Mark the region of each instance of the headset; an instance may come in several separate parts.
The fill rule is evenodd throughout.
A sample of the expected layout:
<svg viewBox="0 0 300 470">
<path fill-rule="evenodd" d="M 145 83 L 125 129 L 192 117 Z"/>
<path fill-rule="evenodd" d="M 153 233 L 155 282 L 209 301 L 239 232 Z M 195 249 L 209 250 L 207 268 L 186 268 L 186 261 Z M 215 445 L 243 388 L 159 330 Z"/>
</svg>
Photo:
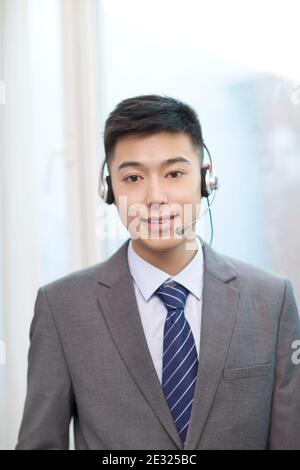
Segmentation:
<svg viewBox="0 0 300 470">
<path fill-rule="evenodd" d="M 208 207 L 206 211 L 201 215 L 187 224 L 183 226 L 176 229 L 176 233 L 180 235 L 184 233 L 185 229 L 205 214 L 207 210 L 209 211 L 211 232 L 211 236 L 210 245 L 212 244 L 213 234 L 213 225 L 211 211 L 211 205 L 215 197 L 215 192 L 212 202 L 209 201 L 209 196 L 214 192 L 219 189 L 219 181 L 218 177 L 214 175 L 213 170 L 213 164 L 212 160 L 211 155 L 205 143 L 203 141 L 203 147 L 206 151 L 210 162 L 210 167 L 201 167 L 201 196 L 206 198 L 207 203 Z M 105 203 L 109 205 L 113 204 L 115 199 L 112 187 L 111 177 L 108 174 L 104 179 L 104 174 L 105 164 L 107 164 L 107 160 L 105 159 L 101 168 L 99 176 L 99 181 L 98 192 L 100 197 Z"/>
</svg>

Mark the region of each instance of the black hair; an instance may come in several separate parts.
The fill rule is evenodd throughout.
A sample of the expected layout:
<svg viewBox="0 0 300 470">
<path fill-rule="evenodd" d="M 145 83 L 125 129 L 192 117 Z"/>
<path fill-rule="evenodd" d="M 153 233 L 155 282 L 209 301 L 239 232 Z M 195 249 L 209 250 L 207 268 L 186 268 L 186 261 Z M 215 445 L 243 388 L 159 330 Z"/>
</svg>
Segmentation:
<svg viewBox="0 0 300 470">
<path fill-rule="evenodd" d="M 200 161 L 201 165 L 203 161 L 203 139 L 201 126 L 197 114 L 191 106 L 175 98 L 163 95 L 152 95 L 141 95 L 125 99 L 119 103 L 109 115 L 105 123 L 104 138 L 105 160 L 109 163 L 113 155 L 116 144 L 120 138 L 130 135 L 147 136 L 164 131 L 172 133 L 182 132 L 186 134 L 190 137 L 193 146 L 199 153 Z"/>
</svg>

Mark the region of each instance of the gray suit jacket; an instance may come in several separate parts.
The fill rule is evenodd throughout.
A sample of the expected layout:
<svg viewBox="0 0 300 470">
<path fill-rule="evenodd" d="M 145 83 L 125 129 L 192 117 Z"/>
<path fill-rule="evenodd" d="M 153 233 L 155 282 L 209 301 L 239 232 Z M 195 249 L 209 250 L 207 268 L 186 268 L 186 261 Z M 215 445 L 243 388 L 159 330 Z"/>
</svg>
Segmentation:
<svg viewBox="0 0 300 470">
<path fill-rule="evenodd" d="M 127 262 L 128 239 L 109 259 L 90 268 L 73 273 L 40 288 L 38 292 L 30 334 L 31 341 L 28 358 L 28 387 L 23 418 L 16 449 L 67 449 L 69 445 L 69 422 L 74 417 L 75 449 L 112 449 L 182 450 L 180 438 L 168 407 L 148 348 L 139 314 L 132 281 Z M 289 280 L 217 252 L 204 242 L 204 278 L 200 360 L 193 404 L 185 449 L 300 449 L 300 365 L 295 365 L 291 358 L 293 353 L 292 343 L 300 337 L 299 317 L 291 284 Z"/>
</svg>

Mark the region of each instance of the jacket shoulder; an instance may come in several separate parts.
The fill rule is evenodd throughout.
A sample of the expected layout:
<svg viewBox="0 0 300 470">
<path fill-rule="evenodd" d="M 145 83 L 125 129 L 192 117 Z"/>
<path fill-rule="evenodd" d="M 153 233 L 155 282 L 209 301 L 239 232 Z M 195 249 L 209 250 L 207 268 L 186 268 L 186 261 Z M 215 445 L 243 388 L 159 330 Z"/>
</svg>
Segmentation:
<svg viewBox="0 0 300 470">
<path fill-rule="evenodd" d="M 277 273 L 266 268 L 263 268 L 259 266 L 231 256 L 227 255 L 222 255 L 233 267 L 238 274 L 248 278 L 253 279 L 259 281 L 264 281 L 273 283 L 278 284 L 282 284 L 286 279 L 285 277 Z"/>
<path fill-rule="evenodd" d="M 277 299 L 278 301 L 284 297 L 287 282 L 289 282 L 287 278 L 277 273 L 267 269 L 228 255 L 222 255 L 227 262 L 230 263 L 237 276 L 239 286 L 242 291 L 247 292 L 258 298 L 266 298 L 270 295 Z"/>
<path fill-rule="evenodd" d="M 85 268 L 74 271 L 68 274 L 43 285 L 41 288 L 50 296 L 54 294 L 56 295 L 63 294 L 69 292 L 74 295 L 81 292 L 87 288 L 94 286 L 96 282 L 98 277 L 101 273 L 104 268 L 105 261 L 104 261 Z"/>
</svg>

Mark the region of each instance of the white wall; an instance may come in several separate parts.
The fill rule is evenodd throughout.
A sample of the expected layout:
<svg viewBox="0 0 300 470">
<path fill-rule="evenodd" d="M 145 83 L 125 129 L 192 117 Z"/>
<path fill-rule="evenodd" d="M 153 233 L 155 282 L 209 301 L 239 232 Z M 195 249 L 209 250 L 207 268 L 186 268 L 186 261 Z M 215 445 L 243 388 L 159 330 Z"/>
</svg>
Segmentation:
<svg viewBox="0 0 300 470">
<path fill-rule="evenodd" d="M 2 187 L 3 189 L 3 151 L 1 143 L 3 140 L 3 120 L 4 104 L 0 96 L 0 341 L 2 341 L 2 347 L 5 347 L 4 338 L 4 309 L 3 282 L 4 276 L 3 253 L 3 196 Z M 3 422 L 5 405 L 4 399 L 5 379 L 5 367 L 4 360 L 2 361 L 0 355 L 0 422 Z M 3 1 L 0 0 L 0 83 L 2 83 L 2 92 L 3 90 L 3 14 Z M 4 440 L 4 427 L 0 425 L 0 448 L 1 450 Z"/>
</svg>

